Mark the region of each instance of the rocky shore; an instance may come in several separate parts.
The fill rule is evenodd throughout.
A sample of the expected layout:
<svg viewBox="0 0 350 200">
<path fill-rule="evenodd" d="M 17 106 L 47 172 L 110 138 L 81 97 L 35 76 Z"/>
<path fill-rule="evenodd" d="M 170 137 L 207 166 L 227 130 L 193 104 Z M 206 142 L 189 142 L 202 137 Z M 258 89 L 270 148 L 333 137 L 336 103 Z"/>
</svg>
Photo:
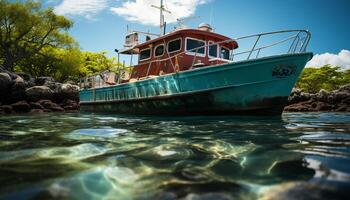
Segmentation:
<svg viewBox="0 0 350 200">
<path fill-rule="evenodd" d="M 79 87 L 70 83 L 59 83 L 50 77 L 40 77 L 34 78 L 27 74 L 23 73 L 13 73 L 6 70 L 0 65 L 0 114 L 7 113 L 5 114 L 16 113 L 32 113 L 55 112 L 77 112 L 79 109 Z"/>
<path fill-rule="evenodd" d="M 339 89 L 334 91 L 329 92 L 325 90 L 321 89 L 318 93 L 314 94 L 306 93 L 298 89 L 293 89 L 293 90 L 288 100 L 288 105 L 286 106 L 284 111 L 289 112 L 318 112 L 322 111 L 335 112 L 350 112 L 350 84 L 343 86 Z"/>
<path fill-rule="evenodd" d="M 6 70 L 0 65 L 0 114 L 23 113 L 65 112 L 77 112 L 79 109 L 79 87 L 71 83 L 58 83 L 51 77 L 40 77 L 34 78 L 27 74 L 23 73 L 13 73 Z M 315 94 L 306 93 L 298 89 L 293 89 L 284 112 L 318 112 L 322 111 L 327 112 L 350 112 L 350 84 L 348 84 L 335 91 L 329 92 L 325 90 L 321 90 Z"/>
</svg>

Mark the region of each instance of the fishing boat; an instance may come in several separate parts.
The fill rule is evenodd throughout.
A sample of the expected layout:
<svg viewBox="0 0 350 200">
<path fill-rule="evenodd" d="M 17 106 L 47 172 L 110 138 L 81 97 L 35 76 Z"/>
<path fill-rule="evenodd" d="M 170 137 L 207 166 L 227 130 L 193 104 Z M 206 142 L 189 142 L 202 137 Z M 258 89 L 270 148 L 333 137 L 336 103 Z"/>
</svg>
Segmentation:
<svg viewBox="0 0 350 200">
<path fill-rule="evenodd" d="M 208 24 L 202 24 L 196 29 L 181 26 L 165 34 L 165 22 L 162 13 L 165 9 L 161 3 L 161 24 L 162 34 L 152 34 L 135 31 L 129 31 L 126 37 L 124 49 L 117 52 L 124 55 L 137 56 L 139 61 L 133 66 L 129 76 L 125 78 L 115 75 L 112 79 L 109 75 L 90 78 L 85 78 L 81 81 L 80 102 L 81 110 L 89 112 L 110 112 L 122 114 L 153 115 L 238 115 L 242 114 L 257 115 L 281 115 L 290 93 L 307 62 L 312 58 L 313 53 L 305 51 L 312 35 L 306 30 L 287 30 L 256 34 L 235 38 L 228 37 L 214 32 L 212 27 Z M 146 41 L 140 43 L 139 39 L 142 34 L 146 34 Z M 248 39 L 252 45 L 239 51 L 243 45 L 247 44 Z"/>
</svg>

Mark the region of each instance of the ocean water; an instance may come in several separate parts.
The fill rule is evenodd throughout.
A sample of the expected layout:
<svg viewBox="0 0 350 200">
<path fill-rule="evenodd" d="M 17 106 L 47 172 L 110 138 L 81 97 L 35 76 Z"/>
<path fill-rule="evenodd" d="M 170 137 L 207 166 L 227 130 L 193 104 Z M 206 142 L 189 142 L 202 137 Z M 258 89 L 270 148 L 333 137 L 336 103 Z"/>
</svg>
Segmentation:
<svg viewBox="0 0 350 200">
<path fill-rule="evenodd" d="M 214 199 L 343 199 L 349 198 L 350 180 L 350 115 L 343 113 L 286 113 L 279 117 L 193 117 L 159 118 L 92 114 L 53 114 L 14 116 L 0 116 L 0 199 L 78 199 L 89 200 L 106 199 L 129 200 L 157 199 L 162 200 L 183 199 L 187 200 Z"/>
</svg>

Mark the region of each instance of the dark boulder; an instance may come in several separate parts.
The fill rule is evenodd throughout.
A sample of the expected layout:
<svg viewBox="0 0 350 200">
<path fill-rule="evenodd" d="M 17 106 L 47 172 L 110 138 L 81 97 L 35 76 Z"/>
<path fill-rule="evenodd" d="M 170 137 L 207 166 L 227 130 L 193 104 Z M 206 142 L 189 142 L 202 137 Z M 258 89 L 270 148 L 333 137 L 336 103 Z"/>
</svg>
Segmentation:
<svg viewBox="0 0 350 200">
<path fill-rule="evenodd" d="M 31 108 L 30 113 L 35 114 L 40 113 L 44 113 L 44 110 L 40 109 L 32 109 Z"/>
<path fill-rule="evenodd" d="M 28 81 L 33 80 L 32 76 L 23 72 L 17 72 L 16 74 L 22 78 L 23 80 Z"/>
<path fill-rule="evenodd" d="M 29 103 L 32 109 L 39 109 L 43 110 L 45 108 L 39 103 L 31 102 Z"/>
<path fill-rule="evenodd" d="M 17 102 L 13 104 L 11 104 L 12 108 L 12 110 L 18 113 L 26 113 L 30 111 L 31 109 L 29 104 L 25 101 L 21 101 Z"/>
<path fill-rule="evenodd" d="M 51 77 L 47 77 L 44 76 L 36 78 L 35 83 L 36 85 L 41 86 L 45 84 L 47 82 L 55 82 L 55 80 Z"/>
<path fill-rule="evenodd" d="M 70 100 L 79 101 L 79 92 L 80 88 L 78 86 L 66 83 L 59 85 L 59 86 L 55 91 L 54 99 L 59 102 L 66 100 Z"/>
<path fill-rule="evenodd" d="M 26 93 L 28 100 L 33 101 L 37 101 L 41 99 L 51 99 L 53 95 L 53 91 L 49 88 L 46 86 L 34 86 L 27 89 L 26 88 Z"/>
<path fill-rule="evenodd" d="M 3 105 L 1 106 L 0 107 L 0 111 L 1 109 L 4 113 L 8 114 L 12 113 L 13 109 L 12 111 L 12 106 L 8 105 Z"/>
<path fill-rule="evenodd" d="M 12 79 L 9 74 L 5 73 L 0 73 L 0 91 L 3 91 L 9 89 L 9 87 L 10 87 L 12 83 Z"/>
<path fill-rule="evenodd" d="M 37 102 L 39 103 L 46 109 L 50 110 L 51 111 L 58 112 L 62 112 L 65 110 L 57 104 L 49 100 L 41 100 Z"/>
</svg>

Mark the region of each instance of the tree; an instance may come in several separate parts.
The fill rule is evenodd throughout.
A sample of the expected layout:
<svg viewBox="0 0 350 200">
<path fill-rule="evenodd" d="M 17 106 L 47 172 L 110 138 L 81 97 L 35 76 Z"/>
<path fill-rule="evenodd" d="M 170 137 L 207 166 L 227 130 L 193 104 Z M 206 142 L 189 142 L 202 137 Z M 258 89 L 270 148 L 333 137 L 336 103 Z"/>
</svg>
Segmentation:
<svg viewBox="0 0 350 200">
<path fill-rule="evenodd" d="M 16 65 L 27 58 L 45 53 L 44 49 L 49 47 L 58 48 L 69 48 L 75 45 L 74 40 L 70 37 L 66 31 L 72 26 L 72 22 L 64 17 L 56 15 L 51 8 L 43 10 L 39 2 L 29 0 L 24 3 L 20 2 L 11 3 L 6 0 L 0 0 L 0 59 L 4 63 L 2 63 L 5 68 L 12 71 Z"/>
<path fill-rule="evenodd" d="M 109 58 L 106 56 L 106 52 L 92 53 L 94 52 L 83 52 L 82 55 L 82 66 L 80 69 L 80 76 L 88 76 L 96 74 L 106 70 L 117 72 L 118 68 L 118 66 L 121 67 L 121 64 L 117 62 L 115 58 Z"/>
<path fill-rule="evenodd" d="M 334 67 L 330 65 L 326 65 L 320 68 L 305 68 L 300 77 L 296 85 L 296 87 L 310 93 L 315 93 L 319 91 L 320 89 L 324 89 L 330 91 L 335 90 L 342 86 L 342 85 L 349 84 L 350 82 L 350 70 L 342 71 L 341 72 L 340 67 Z"/>
<path fill-rule="evenodd" d="M 23 60 L 15 67 L 15 71 L 21 71 L 32 75 L 37 77 L 42 76 L 50 76 L 54 78 L 59 81 L 73 80 L 77 79 L 80 73 L 80 69 L 82 66 L 81 52 L 77 48 L 73 48 L 67 49 L 50 47 L 46 47 L 42 49 L 40 54 L 36 54 Z"/>
</svg>

